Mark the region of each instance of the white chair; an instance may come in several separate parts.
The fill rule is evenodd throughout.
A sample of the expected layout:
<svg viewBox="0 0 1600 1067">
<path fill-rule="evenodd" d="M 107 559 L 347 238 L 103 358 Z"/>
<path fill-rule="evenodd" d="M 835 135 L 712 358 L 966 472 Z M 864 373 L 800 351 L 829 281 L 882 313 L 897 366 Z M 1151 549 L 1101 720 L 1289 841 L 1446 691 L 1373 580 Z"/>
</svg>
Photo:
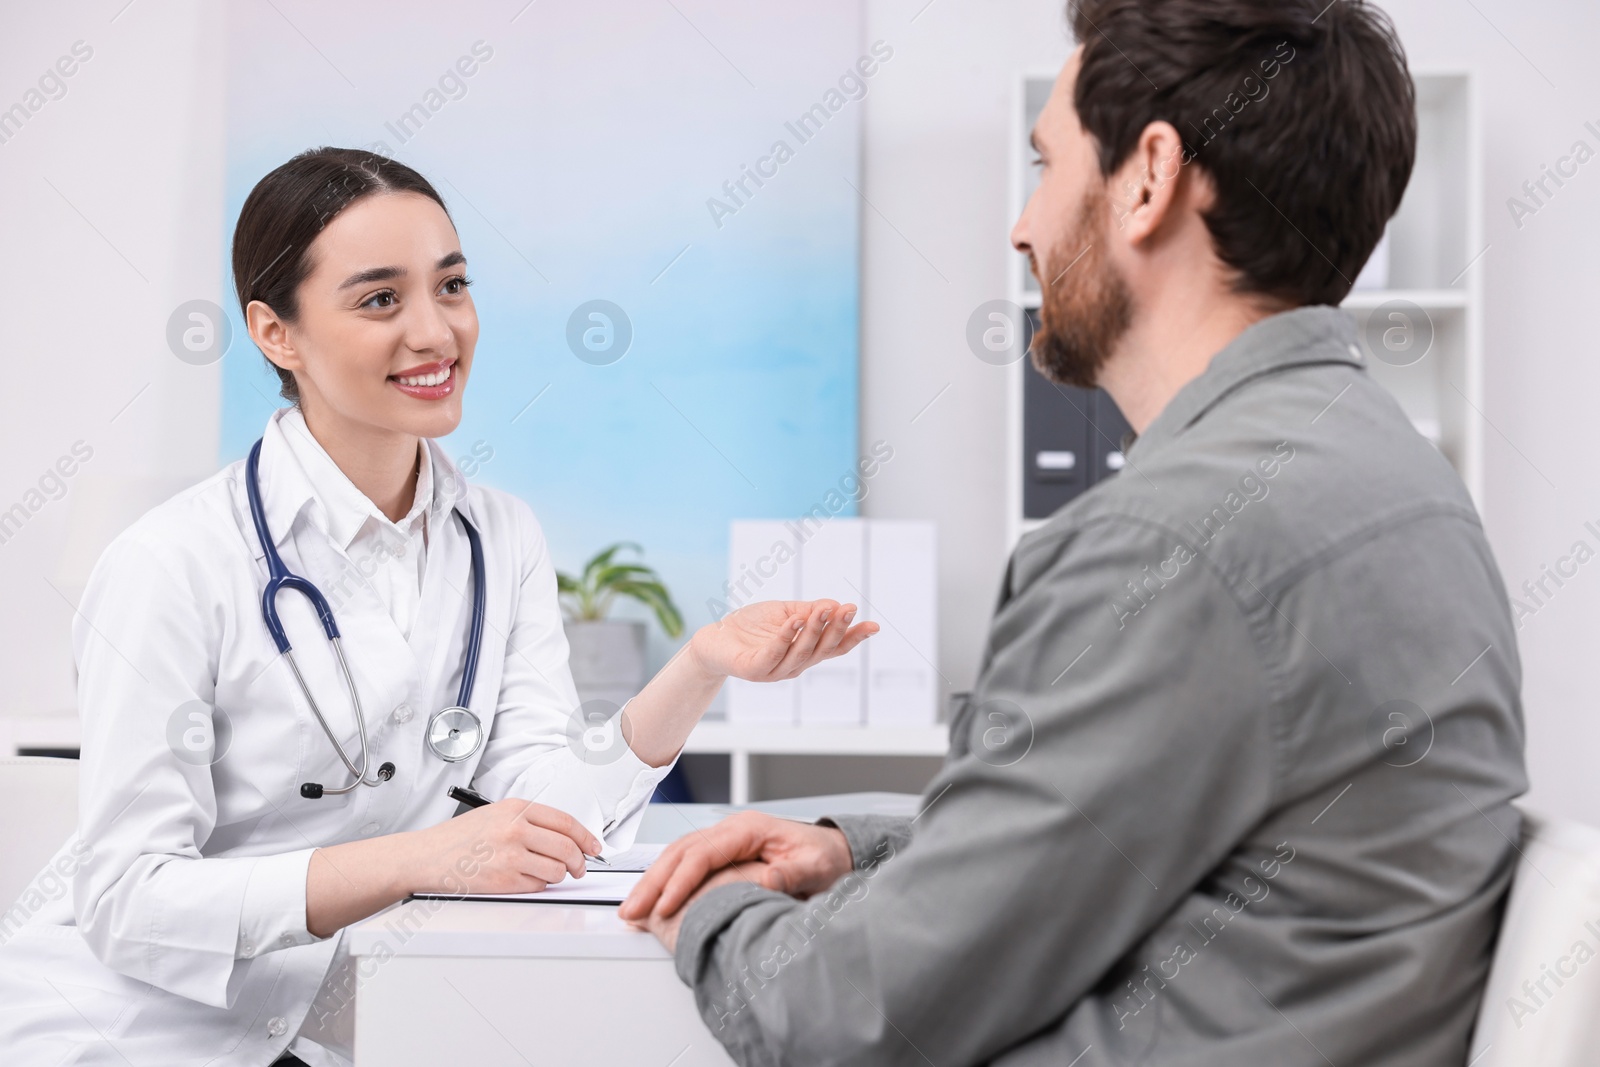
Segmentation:
<svg viewBox="0 0 1600 1067">
<path fill-rule="evenodd" d="M 1578 823 L 1545 818 L 1525 812 L 1519 858 L 1470 1052 L 1470 1067 L 1577 1067 L 1597 1063 L 1600 1051 L 1600 831 Z"/>
<path fill-rule="evenodd" d="M 0 913 L 10 908 L 75 832 L 78 812 L 79 761 L 71 759 L 5 756 L 0 758 L 0 810 L 6 814 L 0 820 Z"/>
</svg>

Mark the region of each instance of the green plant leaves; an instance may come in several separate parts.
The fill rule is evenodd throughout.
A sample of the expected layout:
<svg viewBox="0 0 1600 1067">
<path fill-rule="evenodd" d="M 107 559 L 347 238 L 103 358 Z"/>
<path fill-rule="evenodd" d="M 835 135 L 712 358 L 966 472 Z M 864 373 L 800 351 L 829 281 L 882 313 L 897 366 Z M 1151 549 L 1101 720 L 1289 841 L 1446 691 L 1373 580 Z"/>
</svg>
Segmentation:
<svg viewBox="0 0 1600 1067">
<path fill-rule="evenodd" d="M 597 621 L 607 617 L 612 602 L 619 596 L 630 598 L 649 606 L 667 636 L 677 638 L 683 631 L 682 617 L 660 577 L 651 567 L 638 563 L 612 563 L 619 550 L 628 549 L 643 555 L 642 546 L 632 542 L 618 542 L 603 549 L 588 561 L 580 577 L 557 571 L 558 593 L 568 617 L 576 621 Z"/>
</svg>

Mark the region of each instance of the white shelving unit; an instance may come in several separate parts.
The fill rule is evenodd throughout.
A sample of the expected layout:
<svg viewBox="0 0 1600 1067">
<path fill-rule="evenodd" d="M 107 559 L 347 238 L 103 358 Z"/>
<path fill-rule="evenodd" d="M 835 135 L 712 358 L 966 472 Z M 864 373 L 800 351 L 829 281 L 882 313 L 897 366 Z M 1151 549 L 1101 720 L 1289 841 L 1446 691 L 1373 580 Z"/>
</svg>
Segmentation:
<svg viewBox="0 0 1600 1067">
<path fill-rule="evenodd" d="M 1052 91 L 1059 71 L 1034 71 L 1021 74 L 1014 87 L 1012 114 L 1015 120 L 1010 139 L 1011 179 L 1009 183 L 1011 198 L 1009 220 L 1019 219 L 1038 182 L 1038 174 L 1032 163 L 1031 132 Z M 1012 548 L 1023 535 L 1040 526 L 1043 520 L 1027 519 L 1024 514 L 1024 445 L 1023 441 L 1024 375 L 1029 359 L 1022 359 L 1008 369 L 1006 456 L 1007 545 Z M 1029 269 L 1027 258 L 1019 254 L 1012 256 L 1008 282 L 1008 300 L 1024 309 L 1035 310 L 1041 306 L 1042 298 L 1038 283 Z"/>
<path fill-rule="evenodd" d="M 731 725 L 724 720 L 706 719 L 696 726 L 684 748 L 685 753 L 727 755 L 730 766 L 730 803 L 741 804 L 753 801 L 751 758 L 764 755 L 823 756 L 942 757 L 948 750 L 948 724 L 940 723 L 917 727 L 814 727 Z M 76 712 L 64 711 L 46 714 L 0 718 L 0 756 L 14 755 L 20 748 L 77 749 L 81 744 L 81 733 Z"/>
<path fill-rule="evenodd" d="M 684 748 L 685 753 L 728 755 L 730 766 L 730 803 L 741 804 L 752 801 L 751 758 L 762 755 L 921 757 L 942 757 L 948 750 L 948 724 L 939 723 L 918 727 L 887 727 L 855 726 L 819 727 L 733 725 L 721 720 L 703 720 L 693 731 Z"/>
<path fill-rule="evenodd" d="M 1475 83 L 1468 71 L 1439 69 L 1413 72 L 1417 90 L 1418 146 L 1412 177 L 1400 208 L 1389 226 L 1389 289 L 1354 291 L 1342 305 L 1353 313 L 1370 343 L 1391 323 L 1373 316 L 1386 305 L 1399 301 L 1422 313 L 1416 323 L 1432 333 L 1432 346 L 1413 362 L 1388 362 L 1369 342 L 1369 372 L 1395 395 L 1421 432 L 1430 437 L 1457 469 L 1481 512 L 1483 507 L 1484 387 L 1482 332 L 1482 255 L 1486 248 L 1483 236 L 1481 130 Z"/>
<path fill-rule="evenodd" d="M 1458 69 L 1413 70 L 1417 98 L 1418 140 L 1413 176 L 1388 232 L 1388 288 L 1354 290 L 1342 305 L 1354 315 L 1367 346 L 1369 373 L 1394 394 L 1419 431 L 1430 438 L 1457 469 L 1479 509 L 1483 510 L 1483 430 L 1482 255 L 1484 251 L 1481 125 L 1475 81 L 1469 71 Z M 1012 217 L 1019 215 L 1036 182 L 1027 137 L 1054 84 L 1056 71 L 1024 73 L 1017 81 L 1013 110 L 1017 120 L 1012 135 Z M 1009 423 L 1006 478 L 1010 543 L 1042 523 L 1023 517 L 1023 361 L 1012 367 L 1007 397 Z M 1432 343 L 1420 357 L 1373 351 L 1389 328 L 1428 332 Z M 1023 257 L 1015 256 L 1010 277 L 1008 299 L 1026 309 L 1038 308 L 1041 295 Z"/>
</svg>

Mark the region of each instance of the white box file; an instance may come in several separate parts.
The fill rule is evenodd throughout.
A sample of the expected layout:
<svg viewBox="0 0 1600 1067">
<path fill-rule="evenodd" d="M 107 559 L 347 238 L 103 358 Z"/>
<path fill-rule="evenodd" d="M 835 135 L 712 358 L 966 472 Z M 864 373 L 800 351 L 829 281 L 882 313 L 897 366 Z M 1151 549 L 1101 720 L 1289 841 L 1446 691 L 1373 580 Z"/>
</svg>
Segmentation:
<svg viewBox="0 0 1600 1067">
<path fill-rule="evenodd" d="M 807 535 L 800 552 L 801 600 L 832 599 L 842 604 L 855 603 L 859 613 L 864 610 L 866 521 L 853 518 L 832 518 L 823 520 L 798 520 L 797 524 Z M 865 723 L 864 682 L 864 656 L 854 653 L 809 667 L 800 677 L 800 721 L 802 725 L 855 726 Z M 838 621 L 837 612 L 830 625 Z"/>
<path fill-rule="evenodd" d="M 871 520 L 867 526 L 867 581 L 863 620 L 877 621 L 881 630 L 860 647 L 866 652 L 866 718 L 869 725 L 898 727 L 930 725 L 936 721 L 940 677 L 937 670 L 937 564 L 935 523 L 925 521 Z"/>
<path fill-rule="evenodd" d="M 779 521 L 740 521 L 731 523 L 729 581 L 721 604 L 729 611 L 760 600 L 801 600 L 800 572 L 798 539 L 792 525 Z M 730 723 L 757 725 L 796 725 L 799 721 L 799 681 L 794 679 L 770 683 L 757 683 L 731 678 L 726 684 L 727 717 Z"/>
<path fill-rule="evenodd" d="M 729 582 L 722 602 L 729 611 L 760 600 L 834 600 L 858 605 L 855 622 L 877 621 L 880 631 L 850 654 L 809 668 L 797 679 L 776 683 L 750 683 L 731 678 L 726 686 L 729 723 L 748 725 L 850 726 L 916 727 L 936 723 L 940 679 L 937 668 L 937 548 L 935 523 L 922 521 L 813 518 L 784 521 L 737 520 L 731 525 Z"/>
</svg>

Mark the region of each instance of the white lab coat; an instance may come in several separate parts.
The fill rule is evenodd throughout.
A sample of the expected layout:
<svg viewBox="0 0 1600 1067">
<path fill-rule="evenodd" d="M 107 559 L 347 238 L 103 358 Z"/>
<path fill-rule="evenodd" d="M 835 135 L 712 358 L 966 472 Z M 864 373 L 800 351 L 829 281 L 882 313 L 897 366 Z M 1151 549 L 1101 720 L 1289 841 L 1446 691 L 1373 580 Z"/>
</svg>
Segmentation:
<svg viewBox="0 0 1600 1067">
<path fill-rule="evenodd" d="M 287 567 L 329 593 L 342 577 L 350 593 L 337 598 L 336 618 L 364 709 L 373 771 L 386 760 L 397 767 L 393 780 L 342 796 L 302 799 L 301 782 L 343 785 L 350 779 L 266 631 L 259 604 L 267 573 L 248 509 L 242 460 L 152 511 L 112 542 L 91 576 L 73 631 L 83 732 L 77 868 L 71 893 L 43 903 L 0 949 L 0 1058 L 7 1064 L 268 1065 L 288 1046 L 311 1064 L 341 1064 L 351 1053 L 350 967 L 339 936 L 318 940 L 305 928 L 305 871 L 315 847 L 435 825 L 457 810 L 445 789 L 470 782 L 489 797 L 520 796 L 569 811 L 613 845 L 626 847 L 647 801 L 668 768 L 650 769 L 627 750 L 605 764 L 585 760 L 556 589 L 554 568 L 537 521 L 523 502 L 505 493 L 472 486 L 433 441 L 434 505 L 417 620 L 407 640 L 374 591 L 346 578 L 354 566 L 329 536 L 326 514 L 287 444 L 279 411 L 265 430 L 259 477 L 267 522 Z M 487 617 L 472 706 L 489 731 L 484 747 L 464 763 L 445 764 L 425 744 L 429 716 L 457 700 L 472 605 L 469 545 L 451 504 L 465 512 L 481 533 L 486 567 Z M 343 678 L 309 604 L 287 591 L 278 606 L 305 679 L 352 758 L 359 760 L 359 741 Z M 214 763 L 203 745 L 206 718 L 216 736 Z"/>
</svg>

